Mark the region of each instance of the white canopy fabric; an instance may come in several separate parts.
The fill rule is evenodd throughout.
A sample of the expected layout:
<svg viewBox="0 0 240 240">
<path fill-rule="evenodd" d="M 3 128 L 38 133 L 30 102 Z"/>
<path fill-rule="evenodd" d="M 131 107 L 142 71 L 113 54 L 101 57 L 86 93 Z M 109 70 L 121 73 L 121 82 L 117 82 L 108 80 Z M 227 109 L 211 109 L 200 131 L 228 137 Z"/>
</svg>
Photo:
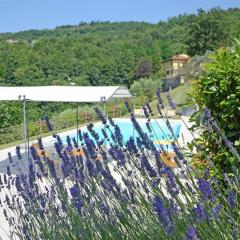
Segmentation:
<svg viewBox="0 0 240 240">
<path fill-rule="evenodd" d="M 56 102 L 100 102 L 104 100 L 107 101 L 112 98 L 128 98 L 132 96 L 128 89 L 124 87 L 116 86 L 55 86 L 35 86 L 33 87 L 0 87 L 0 101 L 17 101 L 25 99 L 31 101 Z"/>
</svg>

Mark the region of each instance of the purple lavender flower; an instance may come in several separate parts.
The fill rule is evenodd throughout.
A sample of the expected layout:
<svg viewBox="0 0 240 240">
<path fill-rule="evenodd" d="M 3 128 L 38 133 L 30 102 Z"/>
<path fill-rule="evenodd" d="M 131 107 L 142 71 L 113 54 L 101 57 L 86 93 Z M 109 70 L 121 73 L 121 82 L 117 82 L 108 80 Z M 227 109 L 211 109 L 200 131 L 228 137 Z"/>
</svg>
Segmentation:
<svg viewBox="0 0 240 240">
<path fill-rule="evenodd" d="M 93 129 L 94 125 L 91 123 L 87 125 L 87 128 L 88 130 L 96 141 L 100 140 L 99 139 L 99 134 Z"/>
<path fill-rule="evenodd" d="M 227 147 L 234 157 L 236 157 L 239 161 L 240 159 L 240 157 L 237 151 L 233 145 L 233 143 L 227 139 L 227 138 L 224 134 L 223 137 L 222 137 L 226 147 Z"/>
<path fill-rule="evenodd" d="M 7 193 L 5 196 L 5 201 L 8 206 L 10 206 L 10 199 Z"/>
<path fill-rule="evenodd" d="M 0 187 L 3 185 L 2 176 L 1 174 L 0 177 Z"/>
<path fill-rule="evenodd" d="M 198 221 L 202 221 L 206 220 L 207 217 L 204 209 L 203 204 L 202 206 L 199 202 L 194 209 L 193 209 L 196 215 L 196 218 Z"/>
<path fill-rule="evenodd" d="M 114 130 L 114 136 L 117 141 L 117 142 L 119 145 L 119 146 L 123 147 L 123 136 L 120 129 L 118 125 L 115 125 Z"/>
<path fill-rule="evenodd" d="M 163 100 L 161 96 L 160 89 L 161 88 L 158 88 L 156 93 L 158 100 L 160 104 L 163 104 Z"/>
<path fill-rule="evenodd" d="M 21 180 L 19 176 L 17 175 L 15 178 L 15 186 L 18 192 L 21 192 L 22 188 L 21 184 Z"/>
<path fill-rule="evenodd" d="M 151 116 L 153 116 L 153 112 L 151 107 L 148 101 L 146 104 L 146 106 Z"/>
<path fill-rule="evenodd" d="M 152 130 L 149 122 L 147 120 L 146 125 L 148 130 L 151 134 Z"/>
<path fill-rule="evenodd" d="M 75 148 L 78 148 L 78 144 L 75 137 L 72 138 L 73 142 Z"/>
<path fill-rule="evenodd" d="M 107 139 L 108 137 L 107 133 L 106 133 L 105 129 L 101 129 L 102 133 L 104 138 Z"/>
<path fill-rule="evenodd" d="M 95 111 L 98 118 L 101 120 L 104 125 L 107 123 L 107 120 L 105 116 L 99 109 L 100 108 L 95 107 Z"/>
<path fill-rule="evenodd" d="M 142 107 L 145 117 L 148 118 L 149 118 L 149 114 L 146 107 L 144 106 Z"/>
<path fill-rule="evenodd" d="M 170 122 L 167 118 L 166 121 L 166 123 L 167 127 L 171 133 L 174 138 L 174 132 Z"/>
<path fill-rule="evenodd" d="M 129 113 L 133 112 L 132 111 L 132 110 L 129 105 L 129 102 L 127 101 L 125 101 L 125 105 Z"/>
<path fill-rule="evenodd" d="M 6 220 L 8 220 L 7 210 L 5 209 L 4 208 L 3 213 L 4 215 Z"/>
<path fill-rule="evenodd" d="M 58 145 L 60 144 L 56 142 L 55 144 L 54 142 L 55 149 L 58 154 L 59 157 L 62 158 L 62 150 L 60 145 Z"/>
<path fill-rule="evenodd" d="M 10 166 L 7 166 L 7 174 L 10 178 L 11 174 Z"/>
<path fill-rule="evenodd" d="M 219 215 L 223 207 L 223 205 L 222 204 L 219 204 L 215 205 L 212 209 L 212 217 L 216 219 L 220 218 L 219 217 Z"/>
<path fill-rule="evenodd" d="M 28 179 L 31 187 L 33 187 L 33 184 L 35 180 L 35 173 L 33 168 L 33 164 L 31 162 L 28 167 L 29 167 L 28 175 Z"/>
<path fill-rule="evenodd" d="M 18 159 L 21 160 L 22 158 L 20 150 L 20 146 L 16 146 L 16 154 Z"/>
<path fill-rule="evenodd" d="M 133 153 L 137 153 L 138 152 L 137 147 L 135 144 L 134 138 L 132 137 L 131 136 L 127 142 L 126 141 L 126 146 L 129 152 Z"/>
<path fill-rule="evenodd" d="M 48 131 L 52 131 L 53 129 L 52 124 L 50 122 L 48 115 L 46 115 L 45 118 L 46 124 Z"/>
<path fill-rule="evenodd" d="M 13 161 L 10 151 L 8 154 L 9 163 L 11 163 L 12 165 Z"/>
<path fill-rule="evenodd" d="M 109 207 L 106 203 L 102 203 L 101 206 L 101 208 L 106 215 L 109 215 L 110 213 L 110 208 Z"/>
<path fill-rule="evenodd" d="M 174 141 L 173 143 L 172 141 L 172 145 L 174 152 L 175 152 L 178 159 L 183 162 L 185 159 L 182 153 L 179 148 Z"/>
<path fill-rule="evenodd" d="M 195 240 L 199 239 L 197 237 L 197 230 L 196 228 L 192 226 L 188 226 L 185 234 L 185 240 Z"/>
<path fill-rule="evenodd" d="M 53 177 L 56 177 L 56 171 L 54 161 L 53 161 L 48 158 L 47 157 L 47 162 L 50 173 Z"/>
<path fill-rule="evenodd" d="M 73 148 L 71 143 L 71 139 L 68 135 L 66 138 L 66 143 L 67 141 L 69 151 L 71 151 Z"/>
<path fill-rule="evenodd" d="M 73 198 L 75 198 L 79 197 L 80 192 L 79 188 L 76 184 L 70 188 L 70 193 Z"/>
<path fill-rule="evenodd" d="M 84 139 L 88 154 L 92 159 L 96 159 L 97 157 L 97 155 L 95 149 L 95 145 L 92 139 L 91 139 L 86 135 L 84 135 Z"/>
<path fill-rule="evenodd" d="M 206 107 L 205 109 L 204 107 L 204 114 L 205 118 L 209 120 L 210 121 L 212 121 L 213 120 L 211 114 L 210 110 Z"/>
<path fill-rule="evenodd" d="M 38 145 L 40 150 L 44 150 L 43 143 L 42 142 L 42 138 L 40 137 L 36 140 L 38 140 Z"/>
<path fill-rule="evenodd" d="M 101 161 L 97 160 L 96 162 L 95 160 L 96 169 L 98 173 L 101 173 L 102 169 L 103 171 L 103 166 Z"/>
<path fill-rule="evenodd" d="M 174 110 L 176 109 L 176 104 L 172 99 L 169 93 L 167 95 L 168 102 L 171 108 Z"/>
<path fill-rule="evenodd" d="M 123 153 L 122 149 L 118 148 L 116 151 L 116 157 L 119 162 L 120 167 L 121 166 L 124 166 L 126 162 L 124 152 Z"/>
<path fill-rule="evenodd" d="M 161 118 L 163 115 L 161 108 L 159 104 L 157 104 L 157 109 L 160 116 Z"/>
<path fill-rule="evenodd" d="M 231 208 L 235 208 L 236 206 L 236 192 L 232 190 L 231 190 L 228 195 L 227 199 L 228 203 Z"/>
<path fill-rule="evenodd" d="M 86 164 L 88 171 L 89 175 L 91 176 L 95 175 L 95 170 L 94 165 L 90 159 L 88 159 L 86 160 Z"/>
<path fill-rule="evenodd" d="M 76 209 L 78 212 L 80 214 L 83 207 L 84 207 L 84 203 L 81 199 L 77 198 L 78 199 L 73 199 L 73 204 Z"/>
<path fill-rule="evenodd" d="M 160 178 L 156 178 L 158 179 L 154 179 L 152 182 L 152 184 L 153 188 L 157 188 L 160 182 Z"/>
<path fill-rule="evenodd" d="M 114 127 L 115 127 L 115 123 L 111 117 L 108 117 L 109 123 Z"/>
<path fill-rule="evenodd" d="M 80 141 L 84 140 L 83 139 L 81 129 L 78 129 L 78 136 Z"/>
<path fill-rule="evenodd" d="M 214 194 L 213 189 L 212 189 L 210 184 L 207 180 L 200 178 L 199 180 L 198 178 L 198 183 L 199 189 L 201 193 L 203 198 L 209 200 L 214 200 Z"/>
<path fill-rule="evenodd" d="M 33 160 L 38 161 L 40 161 L 40 158 L 34 146 L 31 146 L 30 149 Z"/>
<path fill-rule="evenodd" d="M 165 208 L 163 203 L 160 197 L 159 196 L 155 196 L 157 197 L 154 197 L 153 204 L 154 210 L 156 213 L 163 227 L 167 233 L 167 234 L 171 234 L 171 233 L 173 229 L 172 223 L 169 217 L 167 209 Z"/>
<path fill-rule="evenodd" d="M 148 173 L 150 177 L 155 177 L 156 175 L 156 173 L 149 162 L 146 156 L 144 155 L 142 155 L 140 159 L 141 161 L 141 165 L 144 170 L 145 168 Z"/>
<path fill-rule="evenodd" d="M 137 139 L 137 146 L 140 150 L 143 146 L 143 145 L 141 140 L 138 136 Z"/>
<path fill-rule="evenodd" d="M 56 138 L 59 145 L 62 150 L 63 148 L 63 143 L 61 137 L 58 135 L 56 135 Z"/>
<path fill-rule="evenodd" d="M 4 184 L 7 184 L 7 175 L 5 173 L 3 176 Z"/>
</svg>

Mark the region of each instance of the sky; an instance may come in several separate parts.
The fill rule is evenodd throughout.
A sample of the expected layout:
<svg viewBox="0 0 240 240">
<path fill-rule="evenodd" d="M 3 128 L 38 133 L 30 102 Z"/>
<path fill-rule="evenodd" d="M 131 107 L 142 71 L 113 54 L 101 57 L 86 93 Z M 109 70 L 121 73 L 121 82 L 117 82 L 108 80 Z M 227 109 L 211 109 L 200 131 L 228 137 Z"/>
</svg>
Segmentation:
<svg viewBox="0 0 240 240">
<path fill-rule="evenodd" d="M 202 8 L 206 10 L 218 6 L 224 9 L 231 7 L 240 7 L 240 0 L 0 0 L 0 32 L 14 32 L 32 29 L 51 29 L 57 26 L 70 24 L 72 25 L 77 24 L 82 21 L 87 22 L 99 20 L 100 21 L 143 21 L 153 23 L 157 23 L 161 20 L 166 20 L 170 17 L 186 13 L 196 13 L 197 9 Z"/>
</svg>

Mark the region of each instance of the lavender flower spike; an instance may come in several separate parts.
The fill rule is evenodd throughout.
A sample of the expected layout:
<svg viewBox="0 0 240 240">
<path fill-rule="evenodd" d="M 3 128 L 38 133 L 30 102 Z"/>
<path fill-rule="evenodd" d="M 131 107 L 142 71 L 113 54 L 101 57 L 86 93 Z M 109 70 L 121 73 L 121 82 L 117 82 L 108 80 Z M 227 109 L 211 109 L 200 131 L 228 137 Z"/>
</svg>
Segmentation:
<svg viewBox="0 0 240 240">
<path fill-rule="evenodd" d="M 53 129 L 52 124 L 50 122 L 48 115 L 46 115 L 45 118 L 46 124 L 48 131 L 52 131 Z"/>
<path fill-rule="evenodd" d="M 102 122 L 104 124 L 108 123 L 107 122 L 107 120 L 105 116 L 102 111 L 100 111 L 98 107 L 96 107 L 94 108 L 97 116 Z"/>
<path fill-rule="evenodd" d="M 168 100 L 169 105 L 174 111 L 176 108 L 176 104 L 172 99 L 169 93 L 166 94 L 168 95 L 166 95 Z"/>
<path fill-rule="evenodd" d="M 191 226 L 189 226 L 186 231 L 185 238 L 185 240 L 195 240 L 199 239 L 197 237 L 197 229 L 195 227 Z"/>
</svg>

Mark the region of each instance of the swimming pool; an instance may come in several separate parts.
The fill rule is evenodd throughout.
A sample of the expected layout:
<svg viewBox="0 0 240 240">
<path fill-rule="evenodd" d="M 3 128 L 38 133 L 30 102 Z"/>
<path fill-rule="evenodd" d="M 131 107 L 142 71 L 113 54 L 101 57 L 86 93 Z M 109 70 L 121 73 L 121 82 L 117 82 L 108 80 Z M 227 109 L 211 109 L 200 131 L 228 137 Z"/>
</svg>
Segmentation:
<svg viewBox="0 0 240 240">
<path fill-rule="evenodd" d="M 152 120 L 151 122 L 151 126 L 153 130 L 150 134 L 149 132 L 146 125 L 146 120 L 144 119 L 138 119 L 138 121 L 141 127 L 145 133 L 147 133 L 156 145 L 161 144 L 165 145 L 166 150 L 171 150 L 171 141 L 174 140 L 174 139 L 168 128 L 166 124 L 166 120 L 162 119 Z M 132 122 L 128 119 L 114 119 L 114 121 L 119 127 L 122 133 L 124 141 L 127 141 L 130 137 L 134 137 L 134 139 L 139 136 L 135 129 L 134 131 Z M 180 134 L 181 128 L 181 121 L 179 120 L 170 120 L 170 121 L 175 137 L 178 138 Z M 94 129 L 99 135 L 101 140 L 102 137 L 103 139 L 103 135 L 101 129 L 105 128 L 103 127 L 105 126 L 101 123 L 99 122 L 94 124 Z M 71 138 L 75 137 L 77 140 L 77 135 L 78 134 L 74 133 L 73 134 L 69 134 L 70 139 Z M 63 135 L 61 136 L 64 144 L 65 142 L 66 144 L 66 136 L 68 135 Z M 87 127 L 82 127 L 81 130 L 83 132 L 88 132 L 88 131 Z M 110 129 L 113 131 L 113 127 L 111 125 Z M 110 138 L 110 134 L 109 134 L 109 138 Z"/>
</svg>

